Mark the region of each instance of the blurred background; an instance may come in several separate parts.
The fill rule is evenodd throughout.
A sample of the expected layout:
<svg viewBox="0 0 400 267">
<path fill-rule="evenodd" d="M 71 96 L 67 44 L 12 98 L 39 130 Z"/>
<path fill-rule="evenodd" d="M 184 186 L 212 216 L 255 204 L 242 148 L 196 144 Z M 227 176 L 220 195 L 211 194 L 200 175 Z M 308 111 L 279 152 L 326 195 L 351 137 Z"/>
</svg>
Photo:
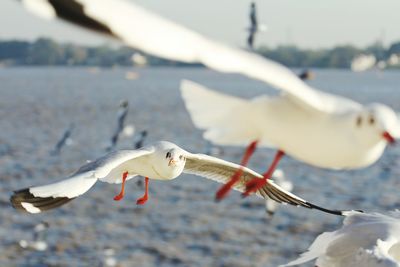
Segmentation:
<svg viewBox="0 0 400 267">
<path fill-rule="evenodd" d="M 44 21 L 25 11 L 18 1 L 5 0 L 0 2 L 0 220 L 0 266 L 275 266 L 285 263 L 307 249 L 311 241 L 320 233 L 338 228 L 342 219 L 311 210 L 282 205 L 272 217 L 266 213 L 263 200 L 254 198 L 242 199 L 236 192 L 220 203 L 214 203 L 214 194 L 220 185 L 199 177 L 184 175 L 172 182 L 150 181 L 150 199 L 146 205 L 139 207 L 134 202 L 143 192 L 142 177 L 128 182 L 124 201 L 116 202 L 111 198 L 119 192 L 119 185 L 98 184 L 85 195 L 59 209 L 39 215 L 21 214 L 11 208 L 8 200 L 12 191 L 32 185 L 49 183 L 67 176 L 88 160 L 93 160 L 111 149 L 134 148 L 140 140 L 144 145 L 157 140 L 170 140 L 192 152 L 206 153 L 239 163 L 243 150 L 239 147 L 214 147 L 206 142 L 190 120 L 179 93 L 180 79 L 190 79 L 220 91 L 247 98 L 277 92 L 263 83 L 238 75 L 217 73 L 198 65 L 189 65 L 148 56 L 111 40 L 59 21 Z M 319 89 L 349 97 L 362 103 L 380 102 L 400 111 L 400 32 L 399 1 L 255 1 L 258 21 L 266 30 L 257 32 L 253 45 L 254 51 L 292 68 L 295 73 L 309 73 L 307 82 Z M 365 169 L 350 171 L 333 171 L 315 168 L 287 157 L 279 165 L 293 185 L 294 193 L 319 205 L 337 209 L 360 209 L 382 212 L 398 208 L 400 146 L 390 146 L 377 163 Z M 247 48 L 250 23 L 250 1 L 172 0 L 168 1 L 143 0 L 134 2 L 206 35 L 232 45 Z M 257 171 L 263 171 L 271 163 L 274 150 L 258 149 L 249 166 Z M 123 100 L 128 102 L 122 130 L 114 144 L 112 139 L 118 128 Z"/>
</svg>

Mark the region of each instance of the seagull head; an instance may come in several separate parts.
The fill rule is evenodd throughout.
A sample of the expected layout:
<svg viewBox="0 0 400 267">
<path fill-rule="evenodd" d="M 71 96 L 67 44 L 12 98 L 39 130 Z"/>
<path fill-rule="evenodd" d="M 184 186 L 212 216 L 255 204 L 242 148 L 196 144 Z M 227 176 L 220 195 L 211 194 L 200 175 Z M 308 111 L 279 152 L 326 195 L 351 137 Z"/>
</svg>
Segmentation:
<svg viewBox="0 0 400 267">
<path fill-rule="evenodd" d="M 176 145 L 169 142 L 163 141 L 156 144 L 157 150 L 156 154 L 157 158 L 157 162 L 159 162 L 156 167 L 158 172 L 165 178 L 171 178 L 171 179 L 175 178 L 181 174 L 184 168 L 186 161 L 186 156 L 187 152 Z"/>
<path fill-rule="evenodd" d="M 383 140 L 390 144 L 395 144 L 396 139 L 400 138 L 400 122 L 395 112 L 389 107 L 385 105 L 381 104 L 371 104 L 366 107 L 361 113 L 356 116 L 355 121 L 356 126 L 361 129 L 364 129 L 367 134 L 368 131 L 368 139 L 374 142 L 378 142 Z"/>
</svg>

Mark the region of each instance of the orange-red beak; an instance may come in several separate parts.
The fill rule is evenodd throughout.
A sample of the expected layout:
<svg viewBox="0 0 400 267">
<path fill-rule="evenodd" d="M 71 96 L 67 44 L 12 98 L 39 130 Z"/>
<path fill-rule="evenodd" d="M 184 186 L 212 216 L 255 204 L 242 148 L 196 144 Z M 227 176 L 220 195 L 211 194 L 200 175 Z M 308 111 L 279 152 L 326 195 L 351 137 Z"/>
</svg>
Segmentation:
<svg viewBox="0 0 400 267">
<path fill-rule="evenodd" d="M 395 138 L 386 131 L 382 134 L 382 135 L 385 140 L 390 144 L 394 144 L 396 142 Z"/>
</svg>

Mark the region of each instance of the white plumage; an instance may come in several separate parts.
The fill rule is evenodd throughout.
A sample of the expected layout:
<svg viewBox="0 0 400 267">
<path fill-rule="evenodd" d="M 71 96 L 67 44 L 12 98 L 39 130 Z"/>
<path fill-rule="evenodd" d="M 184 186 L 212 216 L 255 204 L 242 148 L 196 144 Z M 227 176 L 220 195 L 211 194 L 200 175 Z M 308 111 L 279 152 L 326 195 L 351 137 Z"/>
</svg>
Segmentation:
<svg viewBox="0 0 400 267">
<path fill-rule="evenodd" d="M 326 232 L 319 235 L 309 248 L 307 252 L 303 253 L 300 258 L 282 266 L 289 266 L 298 265 L 316 259 L 315 265 L 319 267 L 400 267 L 400 214 L 397 210 L 389 215 L 385 215 L 377 213 L 372 213 L 346 212 L 342 228 L 332 232 Z"/>
<path fill-rule="evenodd" d="M 388 141 L 393 142 L 393 137 L 400 137 L 400 126 L 396 115 L 393 110 L 386 106 L 379 104 L 372 104 L 364 107 L 358 103 L 331 95 L 316 92 L 320 99 L 320 103 L 334 104 L 337 109 L 328 111 L 316 109 L 304 102 L 289 94 L 284 94 L 272 97 L 264 95 L 250 99 L 243 99 L 216 92 L 196 83 L 184 80 L 181 85 L 182 96 L 195 126 L 201 129 L 205 129 L 204 138 L 219 145 L 245 145 L 255 140 L 259 140 L 259 145 L 278 149 L 299 160 L 318 167 L 337 169 L 344 169 L 365 167 L 375 162 L 381 156 Z"/>
<path fill-rule="evenodd" d="M 32 187 L 17 191 L 11 196 L 11 202 L 16 209 L 33 213 L 38 213 L 45 210 L 55 208 L 64 204 L 89 190 L 98 180 L 110 183 L 120 183 L 125 172 L 127 180 L 138 175 L 160 180 L 171 180 L 179 176 L 182 172 L 202 176 L 221 183 L 226 183 L 242 166 L 203 154 L 191 154 L 171 142 L 161 141 L 136 150 L 124 150 L 112 152 L 98 159 L 83 166 L 74 174 L 65 180 L 47 185 Z M 273 180 L 269 180 L 266 185 L 258 190 L 256 195 L 262 198 L 271 199 L 277 202 L 317 209 L 330 213 L 341 215 L 341 211 L 328 210 L 313 204 L 291 193 L 284 190 L 275 184 Z M 244 167 L 239 181 L 233 188 L 239 191 L 244 192 L 246 182 L 254 178 L 263 178 L 260 174 Z"/>
</svg>

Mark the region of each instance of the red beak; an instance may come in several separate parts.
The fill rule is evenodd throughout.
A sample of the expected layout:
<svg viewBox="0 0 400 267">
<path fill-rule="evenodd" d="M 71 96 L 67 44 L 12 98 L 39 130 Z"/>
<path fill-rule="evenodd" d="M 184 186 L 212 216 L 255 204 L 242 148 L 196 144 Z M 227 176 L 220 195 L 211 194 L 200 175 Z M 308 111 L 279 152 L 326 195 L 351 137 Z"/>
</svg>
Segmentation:
<svg viewBox="0 0 400 267">
<path fill-rule="evenodd" d="M 385 140 L 390 144 L 394 144 L 396 142 L 395 138 L 386 131 L 382 134 L 382 135 Z"/>
</svg>

